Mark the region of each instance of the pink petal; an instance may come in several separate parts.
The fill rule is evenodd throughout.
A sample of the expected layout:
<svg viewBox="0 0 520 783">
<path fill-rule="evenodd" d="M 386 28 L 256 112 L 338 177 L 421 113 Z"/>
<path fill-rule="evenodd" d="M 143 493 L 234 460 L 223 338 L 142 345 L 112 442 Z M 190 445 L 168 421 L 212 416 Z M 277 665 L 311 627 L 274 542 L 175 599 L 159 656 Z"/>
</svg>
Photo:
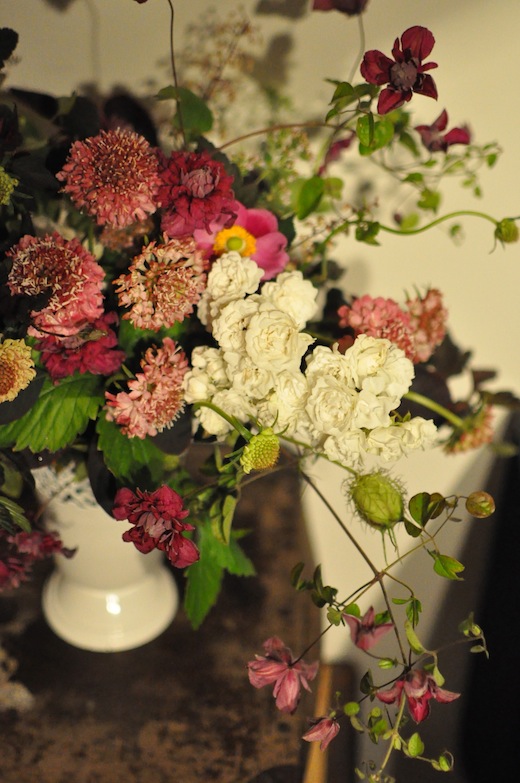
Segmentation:
<svg viewBox="0 0 520 783">
<path fill-rule="evenodd" d="M 284 673 L 277 681 L 273 690 L 273 694 L 276 699 L 276 705 L 279 710 L 285 713 L 293 713 L 296 709 L 299 700 L 301 687 L 300 679 L 297 673 L 293 669 L 289 668 Z"/>
<path fill-rule="evenodd" d="M 278 227 L 278 221 L 275 215 L 271 212 L 265 209 L 245 209 L 243 206 L 238 213 L 236 224 L 241 226 L 256 238 L 261 237 L 262 235 L 277 231 Z"/>
<path fill-rule="evenodd" d="M 248 674 L 250 683 L 257 688 L 263 687 L 277 681 L 283 674 L 287 668 L 284 663 L 270 659 L 258 657 L 256 661 L 248 662 Z"/>
<path fill-rule="evenodd" d="M 419 699 L 408 698 L 408 708 L 411 716 L 416 723 L 420 723 L 428 717 L 430 710 L 429 700 L 431 697 L 431 693 L 427 693 Z"/>
</svg>

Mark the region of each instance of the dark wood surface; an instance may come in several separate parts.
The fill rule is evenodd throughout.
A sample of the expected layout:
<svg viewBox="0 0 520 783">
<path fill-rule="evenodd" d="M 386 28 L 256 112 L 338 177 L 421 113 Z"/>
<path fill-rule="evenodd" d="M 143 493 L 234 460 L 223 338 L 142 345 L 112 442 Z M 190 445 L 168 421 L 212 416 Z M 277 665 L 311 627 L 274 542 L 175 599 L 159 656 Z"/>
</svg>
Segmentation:
<svg viewBox="0 0 520 783">
<path fill-rule="evenodd" d="M 168 630 L 154 642 L 132 651 L 111 654 L 89 653 L 70 646 L 55 636 L 41 615 L 40 594 L 44 568 L 34 582 L 11 596 L 0 597 L 0 629 L 3 645 L 19 664 L 14 679 L 24 684 L 35 698 L 31 709 L 21 714 L 11 711 L 0 714 L 0 780 L 4 783 L 194 783 L 201 780 L 228 783 L 301 783 L 307 745 L 300 740 L 308 715 L 313 715 L 313 695 L 305 695 L 296 716 L 286 716 L 276 711 L 270 689 L 254 690 L 248 683 L 246 665 L 268 636 L 277 634 L 298 653 L 319 633 L 319 618 L 307 595 L 295 592 L 289 584 L 289 571 L 300 559 L 311 563 L 300 507 L 298 478 L 292 471 L 282 471 L 250 486 L 241 502 L 238 524 L 253 530 L 247 546 L 261 576 L 246 579 L 226 578 L 222 599 L 199 631 L 193 631 L 181 610 Z"/>
</svg>

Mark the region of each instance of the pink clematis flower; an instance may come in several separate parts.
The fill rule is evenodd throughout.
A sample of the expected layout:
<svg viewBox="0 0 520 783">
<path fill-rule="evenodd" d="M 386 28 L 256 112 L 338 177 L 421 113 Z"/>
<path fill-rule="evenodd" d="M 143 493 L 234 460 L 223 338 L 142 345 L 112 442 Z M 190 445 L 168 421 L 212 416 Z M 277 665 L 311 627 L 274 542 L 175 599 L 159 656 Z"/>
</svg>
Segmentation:
<svg viewBox="0 0 520 783">
<path fill-rule="evenodd" d="M 365 9 L 369 0 L 314 0 L 312 10 L 327 11 L 332 10 L 336 10 L 351 16 L 360 15 Z"/>
<path fill-rule="evenodd" d="M 320 748 L 323 752 L 327 748 L 330 743 L 337 735 L 340 729 L 339 721 L 334 717 L 321 717 L 311 722 L 311 726 L 308 730 L 301 738 L 309 742 L 316 741 L 320 741 Z"/>
<path fill-rule="evenodd" d="M 360 69 L 363 77 L 367 82 L 377 85 L 390 85 L 382 90 L 379 96 L 377 109 L 379 114 L 385 114 L 411 100 L 413 92 L 437 99 L 437 90 L 433 78 L 424 72 L 437 67 L 435 62 L 422 63 L 432 50 L 435 42 L 434 36 L 428 29 L 420 26 L 413 26 L 403 33 L 400 40 L 396 39 L 392 50 L 393 60 L 378 50 L 370 50 L 365 53 Z"/>
<path fill-rule="evenodd" d="M 265 652 L 265 656 L 255 656 L 257 659 L 248 663 L 249 682 L 257 689 L 274 683 L 273 695 L 276 700 L 276 705 L 279 710 L 285 713 L 293 713 L 296 709 L 300 698 L 302 686 L 310 692 L 310 687 L 308 683 L 315 678 L 318 668 L 318 662 L 309 665 L 302 660 L 294 660 L 291 650 L 276 636 L 266 640 L 263 645 Z"/>
<path fill-rule="evenodd" d="M 375 611 L 371 606 L 362 619 L 343 613 L 342 618 L 350 629 L 351 636 L 354 643 L 359 649 L 366 651 L 372 647 L 395 626 L 391 623 L 383 623 L 379 625 L 375 625 L 374 621 L 375 617 Z"/>
<path fill-rule="evenodd" d="M 163 486 L 152 492 L 137 490 L 136 494 L 127 488 L 120 489 L 116 494 L 112 514 L 116 520 L 128 520 L 134 527 L 122 534 L 123 540 L 132 543 L 140 552 L 147 553 L 156 548 L 165 552 L 172 564 L 180 569 L 190 565 L 199 559 L 199 553 L 195 544 L 182 533 L 195 529 L 192 525 L 182 521 L 190 512 L 183 508 L 183 500 L 174 490 L 167 486 Z"/>
<path fill-rule="evenodd" d="M 448 703 L 458 698 L 460 694 L 449 691 L 439 687 L 431 675 L 421 669 L 411 671 L 403 678 L 396 681 L 391 689 L 376 692 L 376 696 L 379 700 L 387 704 L 401 701 L 403 693 L 407 700 L 408 709 L 412 718 L 416 723 L 420 723 L 427 718 L 430 712 L 430 700 L 433 699 L 440 703 Z"/>
<path fill-rule="evenodd" d="M 448 114 L 444 109 L 437 119 L 430 125 L 423 125 L 415 126 L 415 130 L 420 134 L 423 145 L 431 152 L 446 151 L 449 146 L 456 144 L 469 144 L 471 139 L 471 135 L 467 126 L 457 127 L 443 134 L 448 124 Z"/>
<path fill-rule="evenodd" d="M 268 210 L 259 208 L 249 209 L 237 201 L 233 201 L 232 210 L 236 215 L 236 219 L 232 227 L 226 228 L 218 221 L 213 222 L 207 231 L 201 230 L 195 230 L 194 237 L 197 245 L 209 255 L 221 255 L 226 252 L 234 251 L 255 261 L 260 268 L 264 270 L 263 280 L 268 280 L 273 278 L 284 269 L 289 261 L 289 257 L 286 251 L 287 239 L 278 229 L 278 221 L 275 215 Z"/>
</svg>

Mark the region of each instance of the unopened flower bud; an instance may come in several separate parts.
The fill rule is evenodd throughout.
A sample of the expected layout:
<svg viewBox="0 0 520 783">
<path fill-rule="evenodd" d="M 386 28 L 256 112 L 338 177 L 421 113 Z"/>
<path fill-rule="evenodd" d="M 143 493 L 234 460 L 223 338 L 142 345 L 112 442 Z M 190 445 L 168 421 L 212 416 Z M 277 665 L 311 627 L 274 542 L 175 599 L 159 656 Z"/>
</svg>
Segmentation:
<svg viewBox="0 0 520 783">
<path fill-rule="evenodd" d="M 258 434 L 253 436 L 244 448 L 240 459 L 240 463 L 247 475 L 253 470 L 262 470 L 273 467 L 279 459 L 280 446 L 278 437 L 271 428 L 267 428 Z"/>
<path fill-rule="evenodd" d="M 519 237 L 519 230 L 514 220 L 506 218 L 497 223 L 495 231 L 495 237 L 500 241 L 504 243 L 513 243 L 518 241 Z"/>
<path fill-rule="evenodd" d="M 401 488 L 397 482 L 381 472 L 377 472 L 357 477 L 350 487 L 350 496 L 360 517 L 371 526 L 377 529 L 391 528 L 396 523 L 402 520 L 404 515 L 404 503 Z"/>
<path fill-rule="evenodd" d="M 473 516 L 477 518 L 486 518 L 495 512 L 495 505 L 493 497 L 488 493 L 484 491 L 477 491 L 470 494 L 465 503 L 467 511 Z"/>
</svg>

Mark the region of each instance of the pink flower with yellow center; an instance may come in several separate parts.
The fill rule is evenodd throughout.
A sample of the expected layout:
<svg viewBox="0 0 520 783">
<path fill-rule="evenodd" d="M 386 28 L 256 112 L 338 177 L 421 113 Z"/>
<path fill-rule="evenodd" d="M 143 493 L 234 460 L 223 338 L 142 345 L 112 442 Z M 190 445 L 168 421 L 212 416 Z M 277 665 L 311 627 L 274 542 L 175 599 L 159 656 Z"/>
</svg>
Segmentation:
<svg viewBox="0 0 520 783">
<path fill-rule="evenodd" d="M 73 144 L 63 169 L 57 174 L 57 178 L 64 183 L 63 191 L 68 194 L 76 207 L 95 218 L 98 224 L 121 228 L 145 219 L 157 210 L 157 194 L 159 183 L 157 154 L 144 137 L 130 130 L 119 128 L 115 130 L 103 131 L 99 134 Z"/>
<path fill-rule="evenodd" d="M 191 314 L 206 286 L 206 262 L 201 251 L 197 249 L 193 240 L 187 238 L 167 240 L 164 244 L 151 243 L 146 246 L 140 255 L 135 258 L 129 268 L 129 273 L 121 276 L 114 281 L 121 306 L 130 308 L 129 312 L 124 314 L 123 318 L 130 320 L 136 328 L 158 330 L 182 321 Z"/>
<path fill-rule="evenodd" d="M 103 299 L 101 288 L 105 273 L 91 254 L 85 250 L 77 239 L 66 240 L 55 232 L 42 238 L 26 235 L 6 255 L 12 259 L 12 267 L 8 275 L 7 284 L 11 294 L 39 298 L 40 309 L 31 311 L 33 325 L 28 332 L 37 336 L 47 333 L 63 336 L 76 334 L 103 314 Z"/>
<path fill-rule="evenodd" d="M 188 369 L 187 357 L 171 338 L 165 337 L 161 347 L 149 347 L 141 361 L 142 372 L 136 374 L 136 378 L 128 382 L 128 392 L 120 392 L 115 395 L 109 392 L 105 394 L 107 403 L 106 416 L 109 421 L 115 421 L 125 436 L 143 439 L 147 436 L 153 437 L 163 430 L 172 426 L 184 407 L 183 378 Z"/>
<path fill-rule="evenodd" d="M 278 229 L 278 221 L 275 215 L 268 210 L 259 208 L 249 209 L 236 200 L 233 204 L 233 210 L 236 214 L 235 223 L 230 228 L 226 228 L 217 221 L 212 224 L 208 230 L 198 230 L 194 232 L 195 242 L 209 255 L 219 256 L 230 251 L 238 252 L 241 256 L 251 258 L 264 272 L 262 280 L 272 279 L 286 267 L 289 261 L 289 257 L 286 251 L 287 239 Z"/>
<path fill-rule="evenodd" d="M 175 151 L 168 159 L 162 154 L 160 170 L 161 184 L 158 195 L 162 211 L 161 229 L 170 237 L 176 237 L 193 234 L 196 229 L 209 229 L 212 222 L 219 221 L 222 227 L 228 227 L 233 224 L 235 217 L 232 186 L 233 177 L 227 174 L 223 165 L 212 158 L 206 150 L 200 153 L 181 151 Z"/>
<path fill-rule="evenodd" d="M 22 390 L 26 388 L 36 375 L 30 347 L 22 340 L 7 339 L 0 344 L 0 403 L 14 400 Z"/>
</svg>

